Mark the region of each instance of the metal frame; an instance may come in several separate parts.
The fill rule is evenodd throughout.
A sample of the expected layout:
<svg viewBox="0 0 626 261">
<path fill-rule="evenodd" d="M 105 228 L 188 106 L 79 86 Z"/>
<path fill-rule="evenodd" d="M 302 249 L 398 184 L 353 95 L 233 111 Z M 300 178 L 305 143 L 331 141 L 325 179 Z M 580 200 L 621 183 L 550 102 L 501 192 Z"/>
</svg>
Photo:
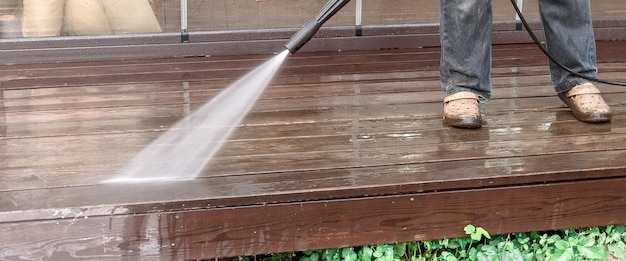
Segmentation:
<svg viewBox="0 0 626 261">
<path fill-rule="evenodd" d="M 181 37 L 181 33 L 171 33 L 128 35 L 84 36 L 4 39 L 0 40 L 0 60 L 2 64 L 14 64 L 106 60 L 144 59 L 195 56 L 215 56 L 249 54 L 272 54 L 282 50 L 284 44 L 297 29 L 272 29 L 202 32 L 189 32 L 187 42 L 185 36 Z M 356 36 L 354 26 L 339 26 L 322 28 L 312 40 L 304 46 L 300 52 L 321 51 L 373 50 L 387 48 L 409 48 L 439 46 L 438 24 L 409 24 L 405 25 L 362 26 L 362 36 Z M 521 43 L 531 42 L 526 32 L 516 30 L 516 21 L 507 21 L 494 24 L 494 44 Z M 596 40 L 626 40 L 626 20 L 594 20 Z M 541 23 L 535 22 L 530 25 L 541 35 Z"/>
</svg>

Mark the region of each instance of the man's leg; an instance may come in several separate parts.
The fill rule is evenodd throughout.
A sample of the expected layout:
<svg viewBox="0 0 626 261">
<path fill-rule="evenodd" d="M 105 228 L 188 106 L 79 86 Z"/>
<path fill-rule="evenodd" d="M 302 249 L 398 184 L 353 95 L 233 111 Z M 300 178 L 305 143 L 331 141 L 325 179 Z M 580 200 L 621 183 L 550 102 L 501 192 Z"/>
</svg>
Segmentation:
<svg viewBox="0 0 626 261">
<path fill-rule="evenodd" d="M 440 30 L 441 50 L 440 77 L 442 87 L 447 96 L 444 100 L 443 119 L 446 125 L 461 128 L 479 128 L 482 124 L 482 119 L 478 104 L 479 98 L 491 99 L 491 86 L 490 82 L 492 30 L 492 13 L 491 0 L 440 0 Z"/>
<path fill-rule="evenodd" d="M 595 38 L 593 30 L 590 4 L 590 0 L 539 0 L 541 17 L 543 21 L 548 52 L 559 62 L 578 73 L 593 77 L 597 77 L 596 52 Z M 612 116 L 611 110 L 602 97 L 599 90 L 585 79 L 575 76 L 559 67 L 554 63 L 550 61 L 550 68 L 552 83 L 561 100 L 568 105 L 577 119 L 586 122 L 606 122 L 611 120 Z"/>
<path fill-rule="evenodd" d="M 440 0 L 440 30 L 441 52 L 441 62 L 440 66 L 441 82 L 444 92 L 449 95 L 464 91 L 472 92 L 485 99 L 490 99 L 491 95 L 490 75 L 491 63 L 492 25 L 492 13 L 491 0 Z"/>
<path fill-rule="evenodd" d="M 595 78 L 597 74 L 596 59 L 596 49 L 595 40 L 592 23 L 590 3 L 589 0 L 540 0 L 539 2 L 541 15 L 544 26 L 547 48 L 554 58 L 576 72 L 591 76 Z M 568 91 L 573 87 L 588 81 L 575 76 L 560 68 L 554 63 L 550 62 L 550 67 L 552 82 L 557 93 Z"/>
</svg>

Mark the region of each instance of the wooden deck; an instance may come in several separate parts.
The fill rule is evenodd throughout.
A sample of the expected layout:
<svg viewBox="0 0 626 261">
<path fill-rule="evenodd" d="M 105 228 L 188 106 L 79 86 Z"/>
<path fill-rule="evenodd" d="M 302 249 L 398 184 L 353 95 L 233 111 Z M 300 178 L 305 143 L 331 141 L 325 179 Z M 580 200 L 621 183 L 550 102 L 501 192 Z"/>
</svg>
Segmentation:
<svg viewBox="0 0 626 261">
<path fill-rule="evenodd" d="M 458 130 L 441 125 L 441 93 L 438 77 L 439 48 L 431 48 L 299 54 L 291 56 L 240 127 L 201 176 L 193 181 L 138 184 L 104 184 L 138 151 L 180 119 L 268 58 L 262 55 L 0 66 L 0 260 L 185 260 L 462 236 L 466 223 L 484 227 L 492 234 L 626 223 L 626 88 L 598 84 L 616 115 L 610 124 L 589 124 L 577 122 L 551 89 L 546 58 L 532 45 L 494 45 L 493 82 L 495 99 L 482 105 L 486 125 L 478 130 Z M 598 58 L 601 77 L 626 82 L 626 42 L 599 42 Z"/>
</svg>

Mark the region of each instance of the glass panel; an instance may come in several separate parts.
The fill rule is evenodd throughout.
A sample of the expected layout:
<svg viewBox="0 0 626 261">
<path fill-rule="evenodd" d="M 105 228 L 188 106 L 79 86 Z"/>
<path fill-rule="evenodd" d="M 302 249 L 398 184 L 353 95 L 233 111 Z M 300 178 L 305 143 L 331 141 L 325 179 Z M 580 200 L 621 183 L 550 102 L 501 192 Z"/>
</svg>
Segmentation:
<svg viewBox="0 0 626 261">
<path fill-rule="evenodd" d="M 180 15 L 180 8 L 168 9 L 161 1 L 178 2 L 167 0 L 2 0 L 0 7 L 0 38 L 27 37 L 44 37 L 94 35 L 136 34 L 145 33 L 174 32 L 180 31 Z"/>
<path fill-rule="evenodd" d="M 181 0 L 0 0 L 0 38 L 90 35 L 104 35 L 138 33 L 181 32 Z M 315 15 L 328 0 L 188 0 L 188 31 L 203 31 L 286 28 L 298 28 Z M 363 0 L 361 21 L 363 25 L 418 24 L 431 24 L 438 23 L 439 15 L 439 1 L 427 0 Z M 594 19 L 623 19 L 626 15 L 626 1 L 621 0 L 592 1 Z M 327 25 L 355 25 L 355 6 L 358 1 L 352 1 L 340 12 L 328 21 Z M 494 1 L 494 21 L 511 21 L 516 19 L 510 1 Z M 523 4 L 524 13 L 528 20 L 538 20 L 538 0 L 526 0 Z"/>
<path fill-rule="evenodd" d="M 283 0 L 188 0 L 189 31 L 196 31 L 235 30 L 247 29 L 296 28 L 301 26 L 317 14 L 318 10 L 329 0 L 311 0 L 305 1 Z M 439 22 L 439 1 L 427 0 L 363 0 L 362 5 L 361 24 L 366 25 L 419 24 L 434 24 Z M 356 21 L 355 5 L 359 1 L 351 1 L 347 6 L 328 21 L 327 25 L 354 25 Z M 493 1 L 494 15 L 494 21 L 513 21 L 516 17 L 510 1 Z M 527 0 L 523 6 L 529 6 L 528 11 L 530 17 L 536 18 L 537 0 Z"/>
<path fill-rule="evenodd" d="M 328 0 L 308 0 L 304 1 L 284 0 L 188 0 L 188 21 L 189 31 L 204 31 L 227 30 L 252 29 L 293 28 L 299 28 L 310 19 L 314 17 L 317 13 Z M 354 3 L 349 3 L 344 9 L 328 21 L 327 25 L 354 25 L 354 21 L 355 7 Z"/>
<path fill-rule="evenodd" d="M 316 15 L 319 10 L 328 0 L 313 0 L 305 1 L 283 0 L 188 0 L 189 31 L 198 31 L 286 28 L 296 28 L 301 26 Z M 439 1 L 427 0 L 363 0 L 362 5 L 361 24 L 366 25 L 419 24 L 433 24 L 439 22 Z M 354 25 L 356 21 L 355 5 L 359 1 L 351 1 L 347 6 L 328 21 L 327 25 Z M 509 1 L 494 1 L 494 21 L 513 21 L 516 17 Z"/>
</svg>

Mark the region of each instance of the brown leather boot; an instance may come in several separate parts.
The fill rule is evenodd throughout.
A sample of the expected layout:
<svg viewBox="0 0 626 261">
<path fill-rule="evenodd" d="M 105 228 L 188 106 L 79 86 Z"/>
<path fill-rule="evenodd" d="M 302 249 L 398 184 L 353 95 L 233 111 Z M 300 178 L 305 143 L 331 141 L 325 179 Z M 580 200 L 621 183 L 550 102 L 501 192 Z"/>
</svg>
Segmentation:
<svg viewBox="0 0 626 261">
<path fill-rule="evenodd" d="M 461 92 L 448 96 L 444 99 L 443 120 L 446 125 L 459 128 L 480 128 L 482 125 L 482 119 L 479 107 L 479 98 L 476 94 L 469 92 Z"/>
<path fill-rule="evenodd" d="M 559 93 L 559 97 L 564 103 L 568 105 L 575 117 L 580 121 L 596 123 L 601 122 L 607 122 L 611 120 L 612 116 L 612 111 L 601 96 L 601 92 L 591 83 L 585 83 L 576 86 L 567 92 Z"/>
</svg>

